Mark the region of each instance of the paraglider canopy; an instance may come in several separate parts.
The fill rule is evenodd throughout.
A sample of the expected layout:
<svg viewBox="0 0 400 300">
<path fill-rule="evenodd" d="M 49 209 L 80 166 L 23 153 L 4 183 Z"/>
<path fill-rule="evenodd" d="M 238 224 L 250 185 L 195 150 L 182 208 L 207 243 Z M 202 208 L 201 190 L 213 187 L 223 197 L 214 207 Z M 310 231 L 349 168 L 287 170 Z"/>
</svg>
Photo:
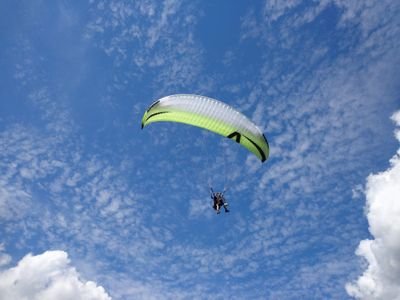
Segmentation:
<svg viewBox="0 0 400 300">
<path fill-rule="evenodd" d="M 162 98 L 154 102 L 146 111 L 142 119 L 142 129 L 150 123 L 164 121 L 178 122 L 203 128 L 221 135 L 233 140 L 245 147 L 259 158 L 262 162 L 266 161 L 269 155 L 269 146 L 266 138 L 258 127 L 244 115 L 230 106 L 220 101 L 210 98 L 198 95 L 188 94 L 178 94 Z"/>
</svg>

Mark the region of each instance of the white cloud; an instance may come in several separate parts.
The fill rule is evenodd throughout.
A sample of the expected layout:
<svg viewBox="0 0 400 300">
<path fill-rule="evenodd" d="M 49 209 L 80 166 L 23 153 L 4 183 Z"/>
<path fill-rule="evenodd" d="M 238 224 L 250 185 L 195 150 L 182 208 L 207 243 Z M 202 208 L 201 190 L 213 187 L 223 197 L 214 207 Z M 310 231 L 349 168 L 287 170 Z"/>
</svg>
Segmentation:
<svg viewBox="0 0 400 300">
<path fill-rule="evenodd" d="M 66 252 L 62 251 L 47 251 L 42 254 L 36 256 L 29 254 L 20 260 L 17 266 L 0 272 L 0 299 L 4 299 L 11 300 L 16 299 L 20 300 L 27 299 L 39 299 L 44 300 L 49 299 L 74 299 L 94 299 L 98 300 L 111 298 L 103 288 L 92 281 L 86 281 L 81 278 L 75 268 L 70 265 L 70 261 Z"/>
<path fill-rule="evenodd" d="M 390 160 L 391 166 L 389 169 L 381 173 L 371 175 L 367 178 L 366 195 L 367 216 L 369 224 L 369 229 L 374 238 L 373 240 L 365 240 L 361 241 L 357 250 L 356 254 L 365 258 L 368 263 L 368 267 L 364 274 L 358 278 L 356 282 L 346 284 L 346 289 L 349 295 L 361 299 L 400 299 L 400 217 L 400 148 L 396 155 Z M 393 115 L 392 119 L 400 126 L 400 111 Z M 400 142 L 400 129 L 396 129 L 396 136 Z"/>
</svg>

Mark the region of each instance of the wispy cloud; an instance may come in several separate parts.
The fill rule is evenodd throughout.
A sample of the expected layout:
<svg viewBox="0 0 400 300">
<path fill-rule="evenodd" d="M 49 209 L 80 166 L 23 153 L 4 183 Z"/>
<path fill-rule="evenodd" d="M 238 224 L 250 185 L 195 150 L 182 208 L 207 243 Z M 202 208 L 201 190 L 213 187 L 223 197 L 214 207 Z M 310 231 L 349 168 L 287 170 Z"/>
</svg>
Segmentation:
<svg viewBox="0 0 400 300">
<path fill-rule="evenodd" d="M 392 25 L 380 26 L 378 32 L 372 30 L 369 38 L 361 38 L 354 51 L 348 48 L 345 53 L 334 53 L 335 45 L 328 45 L 323 40 L 315 41 L 313 36 L 306 31 L 297 40 L 285 41 L 286 37 L 290 38 L 305 22 L 293 26 L 291 18 L 305 16 L 304 11 L 314 11 L 314 6 L 301 6 L 301 14 L 294 9 L 296 2 L 282 8 L 291 10 L 290 16 L 282 20 L 277 27 L 270 27 L 268 17 L 264 20 L 255 18 L 263 34 L 269 34 L 263 39 L 268 48 L 260 76 L 260 86 L 256 86 L 257 97 L 267 101 L 263 104 L 253 105 L 252 110 L 257 112 L 254 117 L 262 124 L 271 140 L 271 169 L 262 176 L 261 187 L 267 183 L 279 189 L 287 183 L 295 190 L 299 186 L 306 194 L 317 187 L 316 183 L 325 172 L 338 172 L 343 165 L 337 165 L 333 162 L 351 157 L 356 159 L 348 165 L 362 163 L 360 154 L 366 150 L 366 140 L 370 134 L 379 136 L 376 124 L 380 123 L 373 112 L 378 107 L 382 107 L 382 101 L 388 107 L 393 106 L 396 95 L 395 83 L 392 78 L 398 73 L 392 66 L 394 55 L 398 42 L 390 39 L 383 43 L 379 43 L 379 36 L 394 36 Z M 301 58 L 290 49 L 284 63 L 273 49 L 283 49 L 288 42 L 293 48 L 306 47 L 308 55 Z M 380 61 L 367 61 L 370 53 L 363 52 L 366 46 L 371 43 L 370 38 L 377 38 L 373 43 L 381 56 Z M 344 34 L 340 44 L 350 46 L 352 40 L 351 36 Z M 378 11 L 384 7 L 390 9 L 391 3 L 376 3 Z M 379 141 L 375 138 L 368 147 L 378 147 Z M 313 73 L 305 72 L 307 65 L 313 65 Z M 316 18 L 322 11 L 318 11 L 309 21 L 317 22 Z M 327 0 L 318 4 L 328 10 Z M 349 33 L 357 31 L 348 26 Z M 385 76 L 386 80 L 378 80 L 379 76 Z M 280 180 L 275 186 L 274 180 Z M 375 96 L 380 94 L 380 100 Z M 329 9 L 336 9 L 331 5 Z M 361 6 L 358 10 L 364 11 Z M 357 57 L 358 63 L 354 62 Z M 308 179 L 304 181 L 306 175 Z"/>
<path fill-rule="evenodd" d="M 355 282 L 346 284 L 346 289 L 348 294 L 358 299 L 398 299 L 400 294 L 400 286 L 399 282 L 400 274 L 400 223 L 399 219 L 400 211 L 400 204 L 399 200 L 400 190 L 400 150 L 398 150 L 396 155 L 390 161 L 390 168 L 380 173 L 371 175 L 367 178 L 366 189 L 366 214 L 369 225 L 369 230 L 374 239 L 362 240 L 359 245 L 356 254 L 364 258 L 367 262 L 368 266 L 364 273 Z M 396 112 L 392 118 L 398 127 L 396 130 L 396 137 L 400 143 L 400 112 Z"/>
<path fill-rule="evenodd" d="M 3 244 L 0 244 L 0 270 L 10 263 L 12 259 L 12 257 L 6 253 L 5 252 L 5 248 Z"/>
<path fill-rule="evenodd" d="M 87 25 L 86 37 L 92 40 L 112 58 L 116 67 L 130 67 L 129 72 L 125 73 L 126 78 L 119 78 L 115 84 L 121 86 L 127 86 L 132 79 L 140 80 L 145 73 L 152 74 L 151 87 L 157 84 L 157 92 L 153 97 L 160 96 L 171 90 L 197 82 L 201 72 L 201 46 L 194 38 L 193 32 L 196 19 L 193 6 L 178 0 L 165 0 L 161 5 L 156 1 L 148 1 L 135 4 L 115 1 L 94 3 L 92 8 L 94 20 Z M 110 37 L 109 32 L 113 32 Z"/>
</svg>

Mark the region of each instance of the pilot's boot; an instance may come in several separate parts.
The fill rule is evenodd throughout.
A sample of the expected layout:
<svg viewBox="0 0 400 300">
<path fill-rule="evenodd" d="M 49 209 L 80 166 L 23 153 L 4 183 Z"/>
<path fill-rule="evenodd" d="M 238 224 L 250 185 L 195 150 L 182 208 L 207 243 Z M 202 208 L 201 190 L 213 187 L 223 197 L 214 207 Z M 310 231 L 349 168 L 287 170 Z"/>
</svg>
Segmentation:
<svg viewBox="0 0 400 300">
<path fill-rule="evenodd" d="M 226 213 L 229 212 L 228 206 L 227 202 L 225 205 L 224 203 L 224 208 Z"/>
</svg>

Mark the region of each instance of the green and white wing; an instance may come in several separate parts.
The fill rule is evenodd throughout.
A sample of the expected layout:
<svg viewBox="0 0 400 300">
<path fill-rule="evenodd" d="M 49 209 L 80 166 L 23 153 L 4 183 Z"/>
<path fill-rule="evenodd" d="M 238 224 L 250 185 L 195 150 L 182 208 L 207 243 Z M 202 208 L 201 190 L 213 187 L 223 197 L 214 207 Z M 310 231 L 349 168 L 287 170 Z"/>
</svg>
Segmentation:
<svg viewBox="0 0 400 300">
<path fill-rule="evenodd" d="M 230 106 L 220 101 L 210 98 L 202 96 L 189 94 L 179 94 L 165 97 L 158 100 L 151 105 L 146 111 L 142 119 L 142 128 L 153 122 L 167 121 L 183 123 L 203 128 L 234 140 L 246 148 L 253 153 L 263 162 L 269 157 L 269 146 L 265 137 L 259 128 L 251 121 L 241 113 Z"/>
</svg>

